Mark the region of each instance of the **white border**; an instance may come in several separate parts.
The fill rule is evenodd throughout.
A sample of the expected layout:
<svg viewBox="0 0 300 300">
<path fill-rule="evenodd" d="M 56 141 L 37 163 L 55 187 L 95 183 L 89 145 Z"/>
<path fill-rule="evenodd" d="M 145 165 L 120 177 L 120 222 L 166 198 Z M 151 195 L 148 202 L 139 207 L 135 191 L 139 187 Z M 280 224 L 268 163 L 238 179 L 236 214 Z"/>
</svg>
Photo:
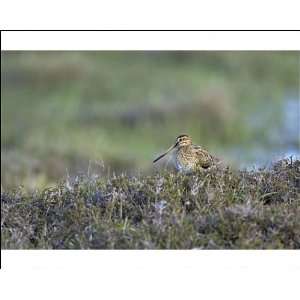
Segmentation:
<svg viewBox="0 0 300 300">
<path fill-rule="evenodd" d="M 6 31 L 2 33 L 2 50 L 300 50 L 300 32 L 234 32 L 230 31 L 226 32 L 199 31 L 195 32 L 157 31 L 145 32 L 129 31 L 125 32 L 91 31 L 87 32 L 79 31 L 44 32 L 38 31 Z"/>
<path fill-rule="evenodd" d="M 191 0 L 184 1 L 176 0 L 126 0 L 84 0 L 67 1 L 59 0 L 45 0 L 41 2 L 34 0 L 21 1 L 11 0 L 1 2 L 0 25 L 2 29 L 299 29 L 299 0 L 276 0 L 272 1 L 250 0 L 222 0 L 211 0 L 207 1 Z"/>
<path fill-rule="evenodd" d="M 287 250 L 281 251 L 239 251 L 197 250 L 175 251 L 131 251 L 121 250 L 109 251 L 103 250 L 93 251 L 89 250 L 77 251 L 67 250 L 63 251 L 13 250 L 4 250 L 2 254 L 2 269 L 0 273 L 1 295 L 6 295 L 5 299 L 30 299 L 90 299 L 96 296 L 100 299 L 220 299 L 294 299 L 299 294 L 300 262 L 300 252 Z"/>
</svg>

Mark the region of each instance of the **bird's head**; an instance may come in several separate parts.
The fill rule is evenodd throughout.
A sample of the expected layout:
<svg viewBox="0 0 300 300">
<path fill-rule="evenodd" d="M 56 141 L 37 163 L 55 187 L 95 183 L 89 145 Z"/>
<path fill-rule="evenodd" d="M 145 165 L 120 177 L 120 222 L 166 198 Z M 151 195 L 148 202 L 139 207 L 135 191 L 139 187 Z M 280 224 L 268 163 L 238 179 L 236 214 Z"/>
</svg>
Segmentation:
<svg viewBox="0 0 300 300">
<path fill-rule="evenodd" d="M 175 144 L 170 147 L 167 151 L 158 157 L 153 161 L 153 163 L 157 162 L 159 160 L 169 153 L 169 152 L 175 148 L 179 148 L 191 145 L 192 144 L 192 140 L 191 139 L 188 135 L 184 134 L 179 136 L 176 139 Z"/>
<path fill-rule="evenodd" d="M 181 135 L 176 138 L 176 141 L 174 147 L 178 147 L 178 148 L 191 145 L 192 144 L 192 140 L 190 136 L 183 134 L 185 135 Z"/>
</svg>

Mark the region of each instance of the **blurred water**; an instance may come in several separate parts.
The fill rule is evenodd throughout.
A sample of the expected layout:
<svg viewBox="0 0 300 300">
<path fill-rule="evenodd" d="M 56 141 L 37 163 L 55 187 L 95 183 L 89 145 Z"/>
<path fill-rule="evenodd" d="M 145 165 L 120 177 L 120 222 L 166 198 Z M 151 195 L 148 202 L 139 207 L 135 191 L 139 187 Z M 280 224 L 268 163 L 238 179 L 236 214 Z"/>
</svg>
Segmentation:
<svg viewBox="0 0 300 300">
<path fill-rule="evenodd" d="M 300 122 L 300 104 L 299 99 L 290 99 L 286 101 L 283 113 L 284 117 L 284 121 L 285 121 L 282 129 L 283 131 L 283 135 L 285 138 L 285 142 L 288 144 L 294 143 L 296 141 L 298 142 L 298 146 L 299 146 L 299 142 Z"/>
<path fill-rule="evenodd" d="M 233 160 L 237 162 L 240 168 L 253 169 L 264 167 L 269 167 L 274 162 L 284 158 L 294 157 L 292 159 L 300 159 L 300 101 L 299 97 L 288 97 L 284 102 L 281 114 L 281 118 L 280 122 L 274 122 L 271 127 L 267 123 L 269 120 L 268 115 L 270 111 L 269 107 L 262 109 L 260 113 L 250 116 L 250 125 L 253 129 L 258 130 L 268 128 L 266 132 L 266 145 L 258 144 L 253 146 L 249 146 L 247 149 L 240 147 L 236 147 L 230 150 L 229 156 Z"/>
</svg>

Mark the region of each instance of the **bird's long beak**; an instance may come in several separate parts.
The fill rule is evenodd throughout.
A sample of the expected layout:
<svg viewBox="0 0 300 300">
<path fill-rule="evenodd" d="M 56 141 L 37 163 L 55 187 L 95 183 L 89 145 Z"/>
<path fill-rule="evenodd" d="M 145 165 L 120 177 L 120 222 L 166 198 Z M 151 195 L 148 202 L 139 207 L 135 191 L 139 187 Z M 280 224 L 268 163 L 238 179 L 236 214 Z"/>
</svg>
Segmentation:
<svg viewBox="0 0 300 300">
<path fill-rule="evenodd" d="M 164 153 L 155 159 L 153 162 L 154 163 L 161 159 L 162 158 L 166 155 L 178 145 L 178 143 L 177 143 L 172 146 Z"/>
</svg>

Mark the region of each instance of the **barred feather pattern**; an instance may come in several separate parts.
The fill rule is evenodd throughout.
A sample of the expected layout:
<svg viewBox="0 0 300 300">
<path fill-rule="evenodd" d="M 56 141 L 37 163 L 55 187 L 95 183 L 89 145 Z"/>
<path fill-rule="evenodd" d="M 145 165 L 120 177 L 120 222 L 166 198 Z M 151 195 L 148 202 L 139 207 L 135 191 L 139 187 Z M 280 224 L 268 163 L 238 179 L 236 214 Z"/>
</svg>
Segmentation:
<svg viewBox="0 0 300 300">
<path fill-rule="evenodd" d="M 176 169 L 180 172 L 182 172 L 186 173 L 194 170 L 197 168 L 208 168 L 214 164 L 215 158 L 206 151 L 199 146 L 195 145 L 190 145 L 188 146 L 177 148 L 174 154 L 174 160 Z"/>
</svg>

